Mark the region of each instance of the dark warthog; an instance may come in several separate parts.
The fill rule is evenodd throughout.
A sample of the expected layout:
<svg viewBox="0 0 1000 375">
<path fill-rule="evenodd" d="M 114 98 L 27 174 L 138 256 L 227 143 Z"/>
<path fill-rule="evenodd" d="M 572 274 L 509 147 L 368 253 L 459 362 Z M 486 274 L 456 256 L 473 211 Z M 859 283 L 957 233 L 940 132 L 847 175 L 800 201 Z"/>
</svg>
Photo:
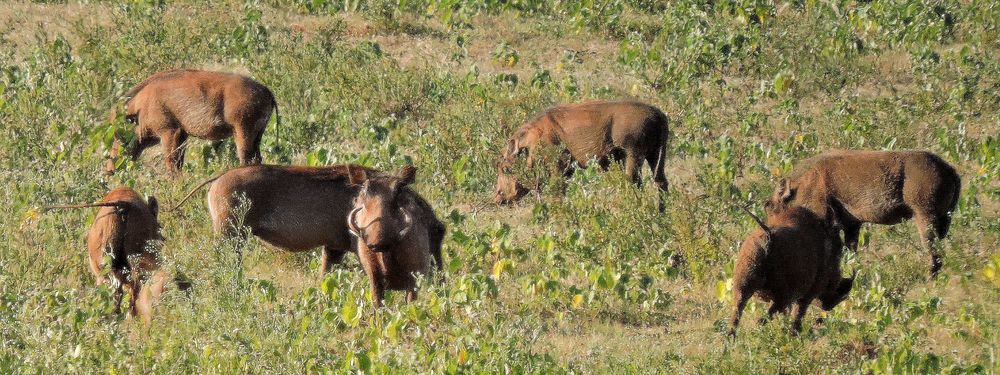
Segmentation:
<svg viewBox="0 0 1000 375">
<path fill-rule="evenodd" d="M 829 201 L 843 225 L 845 242 L 849 248 L 856 251 L 861 223 L 895 224 L 912 217 L 915 221 L 925 249 L 932 255 L 931 274 L 936 276 L 942 265 L 941 257 L 934 243 L 947 235 L 951 220 L 951 215 L 958 202 L 961 185 L 960 178 L 953 167 L 936 155 L 925 151 L 833 151 L 808 159 L 797 168 L 792 178 L 781 182 L 766 205 L 770 212 L 780 212 L 792 206 L 803 206 L 823 216 Z"/>
<path fill-rule="evenodd" d="M 439 271 L 441 267 L 441 242 L 444 232 L 444 225 L 437 220 L 431 207 L 415 193 L 407 193 L 406 186 L 414 182 L 416 169 L 408 166 L 396 176 L 381 176 L 368 179 L 364 184 L 354 203 L 354 207 L 349 216 L 348 221 L 352 234 L 359 238 L 357 242 L 357 251 L 360 261 L 369 277 L 373 298 L 377 307 L 381 306 L 385 290 L 406 290 L 408 302 L 412 302 L 417 296 L 416 284 L 418 275 L 429 275 L 431 268 L 431 257 L 436 258 Z"/>
<path fill-rule="evenodd" d="M 111 191 L 98 203 L 89 204 L 48 206 L 43 209 L 100 207 L 87 236 L 87 242 L 90 260 L 89 265 L 98 285 L 109 284 L 116 289 L 116 308 L 120 308 L 125 287 L 130 295 L 129 316 L 140 315 L 145 322 L 150 322 L 153 301 L 162 291 L 166 278 L 159 270 L 160 264 L 159 252 L 163 240 L 157 218 L 158 204 L 154 197 L 144 199 L 132 189 L 121 187 Z M 111 257 L 111 279 L 106 279 L 103 273 L 102 265 L 105 254 Z"/>
<path fill-rule="evenodd" d="M 183 164 L 184 152 L 183 145 L 189 135 L 199 138 L 216 141 L 233 136 L 235 141 L 239 160 L 244 165 L 259 164 L 262 160 L 259 149 L 264 131 L 273 110 L 277 119 L 278 107 L 272 92 L 262 84 L 242 75 L 228 73 L 180 69 L 156 73 L 126 93 L 125 110 L 126 120 L 134 124 L 135 141 L 127 152 L 132 159 L 138 159 L 143 150 L 158 143 L 162 143 L 164 158 L 171 173 L 177 173 Z M 112 150 L 112 156 L 117 158 L 121 146 L 117 141 Z M 105 170 L 111 174 L 114 170 L 113 161 L 109 161 Z"/>
<path fill-rule="evenodd" d="M 526 151 L 528 167 L 532 165 L 536 146 L 540 143 L 555 145 L 564 144 L 566 149 L 560 167 L 568 177 L 572 172 L 571 162 L 584 166 L 592 158 L 596 158 L 603 169 L 607 169 L 611 161 L 624 161 L 626 176 L 639 185 L 639 173 L 644 162 L 648 162 L 653 174 L 652 178 L 657 187 L 665 192 L 668 186 L 664 170 L 669 132 L 667 116 L 656 107 L 636 101 L 593 101 L 576 104 L 560 105 L 549 109 L 517 130 L 511 138 L 497 164 L 497 183 L 494 200 L 499 204 L 512 202 L 524 196 L 528 190 L 509 174 L 515 158 Z M 659 208 L 663 212 L 664 205 L 661 193 Z"/>
<path fill-rule="evenodd" d="M 328 272 L 334 264 L 340 263 L 344 255 L 353 249 L 352 237 L 348 229 L 347 217 L 353 206 L 353 201 L 361 189 L 361 185 L 369 178 L 380 176 L 380 172 L 357 165 L 340 165 L 324 167 L 307 167 L 260 165 L 235 168 L 203 182 L 172 210 L 184 203 L 193 193 L 206 184 L 213 182 L 207 197 L 209 210 L 215 231 L 228 237 L 239 236 L 243 232 L 239 227 L 249 228 L 250 233 L 272 246 L 294 252 L 323 247 L 321 272 Z M 412 189 L 404 188 L 400 194 L 429 207 Z M 435 232 L 432 242 L 439 243 L 443 241 L 444 227 L 440 224 L 440 233 Z M 440 266 L 440 253 L 437 257 Z"/>
<path fill-rule="evenodd" d="M 758 217 L 753 217 L 760 227 L 743 241 L 736 263 L 733 279 L 733 299 L 736 304 L 732 317 L 730 335 L 734 336 L 743 310 L 751 297 L 755 294 L 772 304 L 768 311 L 768 319 L 778 312 L 784 312 L 793 302 L 797 305 L 792 327 L 794 332 L 800 331 L 802 320 L 810 303 L 818 298 L 824 310 L 831 310 L 847 296 L 853 285 L 854 278 L 841 278 L 840 261 L 843 247 L 834 218 L 821 219 L 812 211 L 799 207 L 795 207 L 774 215 L 770 215 L 766 226 Z"/>
</svg>

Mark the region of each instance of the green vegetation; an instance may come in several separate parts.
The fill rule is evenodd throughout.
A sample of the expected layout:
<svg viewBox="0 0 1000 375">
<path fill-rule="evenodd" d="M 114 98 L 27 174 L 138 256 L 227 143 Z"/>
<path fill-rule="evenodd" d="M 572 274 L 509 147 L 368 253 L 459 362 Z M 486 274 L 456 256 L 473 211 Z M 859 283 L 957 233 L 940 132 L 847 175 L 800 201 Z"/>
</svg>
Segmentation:
<svg viewBox="0 0 1000 375">
<path fill-rule="evenodd" d="M 1000 61 L 1000 6 L 989 0 L 790 1 L 734 0 L 707 1 L 273 0 L 215 4 L 146 0 L 119 4 L 96 1 L 66 4 L 4 3 L 0 8 L 0 191 L 0 373 L 176 373 L 426 372 L 651 373 L 1000 372 Z M 108 117 L 119 96 L 153 72 L 177 66 L 243 72 L 273 88 L 283 113 L 280 143 L 269 128 L 263 151 L 265 162 L 317 165 L 354 162 L 389 170 L 411 163 L 418 167 L 417 187 L 450 228 L 445 242 L 447 281 L 427 284 L 416 303 L 404 304 L 402 293 L 390 293 L 385 310 L 373 311 L 365 277 L 353 256 L 326 277 L 318 276 L 319 253 L 289 254 L 251 241 L 240 273 L 230 244 L 213 238 L 204 200 L 196 199 L 177 213 L 163 215 L 166 269 L 185 274 L 195 282 L 192 294 L 167 293 L 151 326 L 114 316 L 110 289 L 93 287 L 83 237 L 94 211 L 36 212 L 43 204 L 94 201 L 121 183 L 172 205 L 200 180 L 237 164 L 231 144 L 217 154 L 207 142 L 191 139 L 183 177 L 167 178 L 156 148 L 139 163 L 123 162 L 114 178 L 99 174 L 113 135 L 128 128 L 122 118 Z M 732 306 L 727 288 L 739 242 L 755 225 L 734 201 L 761 201 L 798 160 L 831 148 L 930 149 L 958 167 L 964 190 L 945 250 L 945 269 L 936 281 L 926 278 L 927 262 L 912 224 L 866 227 L 859 252 L 846 256 L 844 269 L 860 271 L 850 299 L 797 337 L 789 335 L 785 319 L 758 326 L 765 304 L 752 302 L 738 337 L 730 343 L 723 335 Z M 666 214 L 657 214 L 652 183 L 636 189 L 619 172 L 582 171 L 565 184 L 510 207 L 476 208 L 492 198 L 494 162 L 508 135 L 530 116 L 554 103 L 632 96 L 659 106 L 670 116 L 673 137 L 666 169 L 671 185 Z"/>
</svg>

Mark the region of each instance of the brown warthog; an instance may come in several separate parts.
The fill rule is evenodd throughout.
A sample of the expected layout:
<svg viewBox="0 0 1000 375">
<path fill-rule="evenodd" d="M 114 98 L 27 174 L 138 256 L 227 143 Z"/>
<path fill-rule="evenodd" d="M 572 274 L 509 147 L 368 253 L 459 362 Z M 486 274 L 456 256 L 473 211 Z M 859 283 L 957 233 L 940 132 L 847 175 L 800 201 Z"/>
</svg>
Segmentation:
<svg viewBox="0 0 1000 375">
<path fill-rule="evenodd" d="M 792 178 L 781 182 L 766 205 L 770 212 L 779 212 L 792 206 L 803 206 L 823 216 L 829 201 L 843 225 L 845 244 L 856 252 L 861 223 L 896 224 L 911 217 L 915 220 L 924 247 L 932 256 L 931 275 L 937 275 L 942 265 L 941 257 L 934 242 L 947 235 L 951 220 L 951 215 L 958 202 L 961 185 L 960 178 L 953 167 L 936 155 L 925 151 L 835 151 L 822 154 L 807 160 L 794 172 Z"/>
<path fill-rule="evenodd" d="M 415 193 L 407 193 L 406 186 L 414 182 L 416 169 L 408 166 L 396 176 L 380 176 L 366 180 L 354 203 L 354 207 L 348 218 L 350 230 L 357 238 L 357 252 L 362 265 L 368 275 L 376 308 L 381 306 L 385 290 L 406 290 L 408 303 L 416 299 L 417 293 L 416 276 L 429 275 L 431 268 L 430 260 L 437 257 L 440 270 L 441 242 L 436 239 L 442 237 L 444 227 L 435 216 L 431 207 Z"/>
<path fill-rule="evenodd" d="M 328 272 L 334 264 L 340 263 L 344 255 L 353 249 L 353 239 L 348 229 L 347 217 L 353 206 L 353 201 L 367 179 L 380 176 L 380 172 L 357 165 L 340 165 L 324 167 L 310 167 L 260 165 L 235 168 L 203 182 L 189 193 L 188 198 L 202 186 L 212 182 L 207 198 L 209 210 L 215 231 L 227 237 L 242 236 L 241 226 L 248 228 L 250 233 L 274 247 L 295 252 L 323 247 L 321 272 Z M 431 240 L 439 248 L 444 235 L 444 224 L 436 222 L 427 224 L 433 228 Z M 409 188 L 405 188 L 399 194 L 428 207 L 427 203 Z M 440 268 L 441 256 L 439 251 L 435 256 Z"/>
<path fill-rule="evenodd" d="M 813 211 L 800 207 L 795 207 L 774 215 L 770 215 L 766 226 L 758 217 L 753 218 L 761 227 L 745 239 L 741 246 L 733 276 L 733 299 L 736 304 L 732 317 L 730 335 L 734 336 L 743 310 L 751 297 L 755 294 L 772 304 L 768 311 L 768 319 L 778 312 L 785 312 L 792 303 L 797 304 L 792 328 L 794 333 L 800 331 L 803 318 L 810 303 L 818 298 L 824 310 L 831 310 L 847 296 L 853 285 L 854 278 L 841 278 L 840 263 L 843 245 L 833 218 L 820 218 Z"/>
<path fill-rule="evenodd" d="M 592 101 L 582 103 L 556 106 L 547 110 L 518 129 L 511 138 L 497 164 L 497 183 L 494 200 L 499 204 L 512 202 L 524 196 L 528 190 L 508 174 L 515 158 L 526 151 L 528 167 L 533 164 L 535 149 L 540 143 L 554 145 L 566 145 L 560 167 L 567 177 L 573 172 L 572 161 L 584 167 L 590 159 L 595 158 L 603 169 L 607 169 L 611 161 L 624 162 L 626 175 L 636 184 L 640 183 L 639 172 L 644 162 L 648 162 L 655 185 L 664 193 L 669 186 L 664 171 L 669 132 L 667 116 L 655 106 L 635 101 Z M 661 193 L 659 208 L 661 212 L 665 209 Z"/>
<path fill-rule="evenodd" d="M 250 78 L 236 74 L 185 69 L 158 72 L 125 93 L 125 119 L 134 124 L 135 141 L 127 152 L 133 160 L 138 159 L 143 150 L 158 143 L 162 144 L 164 158 L 168 168 L 174 174 L 182 167 L 184 155 L 184 144 L 188 136 L 217 141 L 233 136 L 240 162 L 244 165 L 259 164 L 262 160 L 259 149 L 264 131 L 273 110 L 277 119 L 278 107 L 273 94 L 267 87 Z M 121 146 L 117 141 L 112 150 L 112 156 L 117 158 Z M 106 169 L 110 174 L 114 169 L 113 162 L 109 161 Z"/>
<path fill-rule="evenodd" d="M 158 204 L 154 196 L 145 200 L 131 188 L 121 187 L 110 191 L 99 203 L 75 205 L 48 206 L 44 209 L 100 207 L 87 236 L 87 243 L 90 260 L 89 265 L 98 285 L 108 284 L 115 288 L 116 309 L 119 308 L 126 287 L 130 295 L 129 316 L 139 315 L 147 322 L 151 321 L 152 301 L 161 293 L 166 279 L 159 269 L 160 265 L 159 251 L 163 240 L 157 218 Z M 103 275 L 102 265 L 105 254 L 111 257 L 110 280 Z"/>
</svg>

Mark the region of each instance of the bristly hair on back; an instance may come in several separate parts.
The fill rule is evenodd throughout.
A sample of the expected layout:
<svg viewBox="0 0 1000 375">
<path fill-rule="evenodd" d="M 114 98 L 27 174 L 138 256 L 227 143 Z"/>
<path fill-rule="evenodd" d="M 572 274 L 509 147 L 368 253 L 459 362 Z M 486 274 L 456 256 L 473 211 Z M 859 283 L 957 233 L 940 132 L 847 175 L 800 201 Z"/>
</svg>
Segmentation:
<svg viewBox="0 0 1000 375">
<path fill-rule="evenodd" d="M 158 72 L 148 77 L 148 78 L 132 88 L 123 95 L 125 105 L 127 105 L 140 91 L 153 82 L 174 77 L 183 73 L 197 71 L 193 69 L 177 68 L 179 69 L 174 69 Z"/>
</svg>

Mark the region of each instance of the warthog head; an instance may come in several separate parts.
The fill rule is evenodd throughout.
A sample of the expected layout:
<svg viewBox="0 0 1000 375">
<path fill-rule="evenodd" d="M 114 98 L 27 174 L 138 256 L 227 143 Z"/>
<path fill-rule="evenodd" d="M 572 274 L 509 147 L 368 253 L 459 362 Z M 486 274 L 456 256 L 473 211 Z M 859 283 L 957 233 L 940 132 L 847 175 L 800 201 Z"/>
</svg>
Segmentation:
<svg viewBox="0 0 1000 375">
<path fill-rule="evenodd" d="M 396 176 L 379 176 L 366 179 L 359 193 L 354 202 L 354 207 L 348 217 L 349 230 L 373 252 L 384 252 L 402 240 L 413 227 L 413 216 L 406 207 L 404 193 L 406 186 L 414 182 L 416 170 L 413 166 L 407 166 Z"/>
<path fill-rule="evenodd" d="M 846 298 L 853 287 L 856 276 L 856 272 L 849 278 L 841 278 L 836 287 L 821 294 L 819 297 L 821 304 L 821 308 L 826 311 L 830 311 Z"/>
<path fill-rule="evenodd" d="M 511 173 L 516 158 L 523 156 L 527 156 L 526 165 L 530 168 L 533 163 L 532 156 L 529 150 L 532 147 L 540 140 L 541 136 L 540 130 L 536 127 L 523 127 L 516 131 L 505 147 L 501 155 L 500 160 L 496 163 L 497 173 L 497 179 L 494 200 L 496 204 L 508 204 L 519 200 L 529 192 Z"/>
<path fill-rule="evenodd" d="M 140 154 L 146 149 L 159 143 L 159 139 L 155 134 L 138 124 L 138 114 L 126 114 L 125 121 L 134 126 L 131 131 L 120 130 L 115 132 L 113 137 L 113 141 L 109 155 L 110 159 L 106 161 L 104 168 L 104 172 L 110 174 L 114 173 L 116 167 L 115 163 L 118 158 L 122 156 L 126 156 L 133 160 L 138 160 Z"/>
<path fill-rule="evenodd" d="M 783 179 L 776 187 L 771 196 L 765 203 L 765 210 L 770 214 L 777 214 L 782 212 L 790 207 L 792 202 L 796 196 L 797 190 L 797 184 L 794 184 L 787 179 Z"/>
<path fill-rule="evenodd" d="M 495 204 L 508 204 L 517 201 L 527 194 L 530 191 L 520 183 L 512 174 L 508 163 L 502 161 L 497 163 L 497 178 L 494 197 Z"/>
</svg>

